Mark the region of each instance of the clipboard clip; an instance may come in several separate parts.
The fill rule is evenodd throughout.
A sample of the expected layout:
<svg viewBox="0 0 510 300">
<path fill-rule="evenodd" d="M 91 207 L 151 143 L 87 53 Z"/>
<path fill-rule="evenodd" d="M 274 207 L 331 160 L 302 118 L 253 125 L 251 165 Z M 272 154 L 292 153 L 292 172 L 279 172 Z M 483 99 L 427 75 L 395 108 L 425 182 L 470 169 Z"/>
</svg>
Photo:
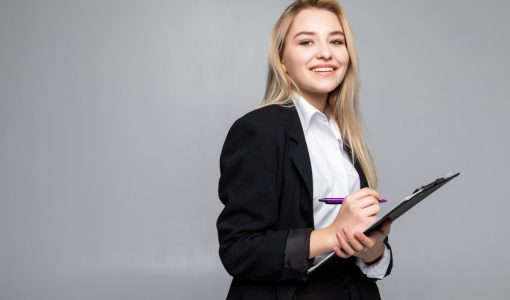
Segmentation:
<svg viewBox="0 0 510 300">
<path fill-rule="evenodd" d="M 443 182 L 445 180 L 452 176 L 453 175 L 452 171 L 445 176 L 446 177 L 438 178 L 432 182 L 426 185 L 420 187 L 414 190 L 413 194 L 427 189 L 433 187 L 438 184 Z"/>
<path fill-rule="evenodd" d="M 441 182 L 445 179 L 443 178 L 437 178 L 437 179 L 433 181 L 433 182 L 426 185 L 420 187 L 414 190 L 413 194 L 415 194 L 416 193 L 432 187 Z"/>
</svg>

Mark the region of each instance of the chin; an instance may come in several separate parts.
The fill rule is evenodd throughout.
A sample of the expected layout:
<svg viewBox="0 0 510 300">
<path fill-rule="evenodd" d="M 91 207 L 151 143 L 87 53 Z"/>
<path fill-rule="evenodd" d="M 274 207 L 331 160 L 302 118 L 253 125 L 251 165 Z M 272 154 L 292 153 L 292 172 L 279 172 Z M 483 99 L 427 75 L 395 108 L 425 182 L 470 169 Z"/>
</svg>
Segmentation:
<svg viewBox="0 0 510 300">
<path fill-rule="evenodd" d="M 315 93 L 329 93 L 333 91 L 340 84 L 335 84 L 337 85 L 332 85 L 317 87 L 314 89 L 311 90 Z"/>
<path fill-rule="evenodd" d="M 313 85 L 308 88 L 318 93 L 328 93 L 332 91 L 341 84 L 341 83 L 340 79 L 339 81 L 334 80 L 336 81 L 326 82 L 324 82 Z"/>
</svg>

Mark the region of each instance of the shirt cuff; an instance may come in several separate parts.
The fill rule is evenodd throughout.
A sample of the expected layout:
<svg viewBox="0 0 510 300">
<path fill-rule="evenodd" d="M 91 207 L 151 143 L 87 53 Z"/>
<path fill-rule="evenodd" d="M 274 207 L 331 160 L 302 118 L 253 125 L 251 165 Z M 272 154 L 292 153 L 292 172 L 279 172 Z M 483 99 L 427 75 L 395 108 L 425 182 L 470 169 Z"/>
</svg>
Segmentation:
<svg viewBox="0 0 510 300">
<path fill-rule="evenodd" d="M 363 262 L 362 259 L 358 258 L 356 260 L 356 264 L 365 275 L 370 278 L 380 279 L 384 278 L 390 263 L 391 259 L 391 252 L 385 244 L 384 251 L 382 257 L 376 262 L 372 264 L 368 265 Z"/>
</svg>

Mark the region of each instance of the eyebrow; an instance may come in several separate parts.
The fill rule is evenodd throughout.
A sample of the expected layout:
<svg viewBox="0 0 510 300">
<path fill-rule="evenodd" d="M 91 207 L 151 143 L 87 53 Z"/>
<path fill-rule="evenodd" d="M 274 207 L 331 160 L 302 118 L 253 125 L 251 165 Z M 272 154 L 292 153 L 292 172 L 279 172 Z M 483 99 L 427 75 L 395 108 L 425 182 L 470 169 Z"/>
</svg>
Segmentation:
<svg viewBox="0 0 510 300">
<path fill-rule="evenodd" d="M 294 39 L 300 35 L 313 35 L 317 34 L 314 32 L 306 31 L 302 31 L 298 33 L 293 37 Z M 329 33 L 330 37 L 332 35 L 340 35 L 345 36 L 343 32 L 341 31 L 334 31 Z"/>
</svg>

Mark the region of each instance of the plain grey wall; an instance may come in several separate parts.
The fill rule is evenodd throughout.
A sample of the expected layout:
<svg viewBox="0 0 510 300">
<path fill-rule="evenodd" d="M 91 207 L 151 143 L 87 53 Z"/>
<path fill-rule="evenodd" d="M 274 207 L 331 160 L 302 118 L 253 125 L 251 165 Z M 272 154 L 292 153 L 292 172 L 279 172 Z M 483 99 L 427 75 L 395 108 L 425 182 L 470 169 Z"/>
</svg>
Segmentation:
<svg viewBox="0 0 510 300">
<path fill-rule="evenodd" d="M 227 131 L 234 120 L 260 103 L 265 85 L 267 46 L 271 27 L 289 1 L 119 1 L 0 1 L 0 299 L 224 299 L 230 279 L 218 259 L 215 220 L 222 206 L 217 198 L 218 158 Z M 391 239 L 395 257 L 394 274 L 379 283 L 383 299 L 506 299 L 510 293 L 508 222 L 507 175 L 510 166 L 508 137 L 510 46 L 508 34 L 510 7 L 509 1 L 436 0 L 432 1 L 343 1 L 357 40 L 362 72 L 362 107 L 370 145 L 379 169 L 381 194 L 396 202 L 420 184 L 451 171 L 462 171 L 461 176 L 393 225 Z"/>
</svg>

